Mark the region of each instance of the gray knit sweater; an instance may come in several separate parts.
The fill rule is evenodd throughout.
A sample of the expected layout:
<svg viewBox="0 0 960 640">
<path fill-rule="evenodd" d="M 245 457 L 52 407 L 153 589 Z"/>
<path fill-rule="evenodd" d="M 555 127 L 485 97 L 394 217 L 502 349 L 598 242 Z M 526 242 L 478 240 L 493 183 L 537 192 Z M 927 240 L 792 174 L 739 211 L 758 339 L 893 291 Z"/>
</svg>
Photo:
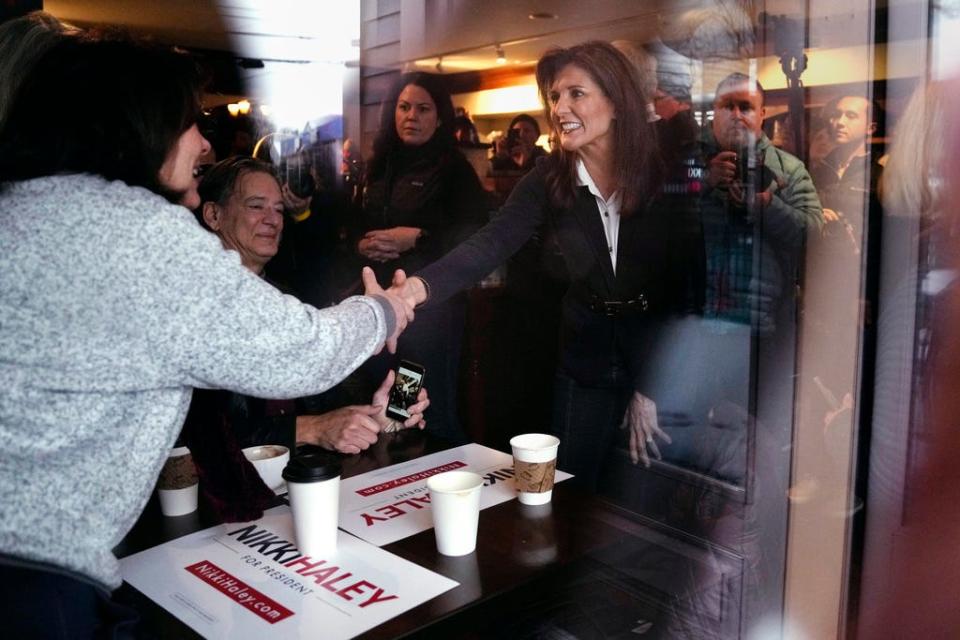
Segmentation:
<svg viewBox="0 0 960 640">
<path fill-rule="evenodd" d="M 388 330 L 382 300 L 357 296 L 322 312 L 281 293 L 241 266 L 238 254 L 222 249 L 219 240 L 198 226 L 191 213 L 146 190 L 84 174 L 43 178 L 4 186 L 0 193 L 0 555 L 69 570 L 112 589 L 122 582 L 112 550 L 132 526 L 150 496 L 163 462 L 183 423 L 193 387 L 217 387 L 259 397 L 284 398 L 316 394 L 334 385 L 382 345 Z"/>
</svg>

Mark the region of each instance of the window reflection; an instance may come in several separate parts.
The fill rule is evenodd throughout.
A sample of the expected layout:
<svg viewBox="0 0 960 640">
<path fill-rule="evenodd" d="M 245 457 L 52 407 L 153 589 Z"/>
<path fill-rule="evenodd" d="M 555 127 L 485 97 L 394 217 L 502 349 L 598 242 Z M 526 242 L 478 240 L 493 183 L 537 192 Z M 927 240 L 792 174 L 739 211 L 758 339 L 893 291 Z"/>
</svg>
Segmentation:
<svg viewBox="0 0 960 640">
<path fill-rule="evenodd" d="M 747 637 L 768 629 L 812 637 L 835 636 L 882 601 L 883 558 L 897 550 L 868 541 L 896 535 L 923 493 L 908 480 L 921 469 L 936 429 L 927 404 L 941 316 L 955 281 L 953 229 L 945 203 L 951 176 L 945 162 L 946 85 L 926 85 L 956 72 L 957 10 L 951 3 L 865 2 L 843 5 L 734 1 L 553 3 L 542 20 L 512 2 L 367 1 L 328 7 L 248 1 L 186 8 L 176 20 L 203 25 L 211 33 L 203 37 L 155 15 L 153 25 L 139 25 L 114 6 L 50 2 L 47 10 L 82 27 L 101 22 L 131 23 L 196 52 L 211 73 L 202 126 L 213 147 L 212 161 L 252 154 L 276 167 L 285 190 L 285 231 L 268 277 L 306 301 L 323 307 L 357 291 L 360 264 L 374 263 L 384 285 L 397 265 L 413 273 L 445 255 L 489 219 L 559 142 L 537 92 L 534 66 L 547 50 L 594 40 L 614 42 L 643 80 L 633 105 L 659 143 L 660 188 L 651 211 L 671 218 L 670 253 L 686 267 L 670 286 L 681 302 L 647 329 L 644 361 L 610 363 L 641 373 L 663 434 L 650 468 L 637 464 L 628 429 L 615 429 L 595 489 L 649 527 L 650 539 L 609 549 L 596 560 L 649 606 L 642 619 L 664 637 Z M 501 448 L 518 432 L 552 430 L 558 408 L 554 378 L 566 366 L 556 351 L 563 330 L 562 301 L 575 279 L 559 225 L 541 224 L 507 262 L 432 318 L 427 311 L 415 323 L 418 344 L 400 355 L 425 364 L 433 406 L 426 419 L 437 434 Z M 385 365 L 344 382 L 346 397 L 369 396 Z M 439 122 L 406 121 L 400 110 L 430 103 Z M 605 422 L 624 422 L 628 393 Z M 436 130 L 456 136 L 442 150 L 431 142 Z M 436 84 L 428 99 L 406 90 Z M 630 301 L 611 296 L 597 313 Z"/>
</svg>

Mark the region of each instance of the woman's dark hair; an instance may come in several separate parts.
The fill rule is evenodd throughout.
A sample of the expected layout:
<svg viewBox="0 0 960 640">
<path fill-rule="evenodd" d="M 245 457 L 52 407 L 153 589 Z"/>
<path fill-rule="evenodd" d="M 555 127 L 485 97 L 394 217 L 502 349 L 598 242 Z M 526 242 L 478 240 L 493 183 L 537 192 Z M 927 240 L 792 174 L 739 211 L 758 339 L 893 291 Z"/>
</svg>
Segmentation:
<svg viewBox="0 0 960 640">
<path fill-rule="evenodd" d="M 176 202 L 181 194 L 173 193 L 159 182 L 158 172 L 181 135 L 195 123 L 200 113 L 200 77 L 192 58 L 168 48 L 137 41 L 120 32 L 98 32 L 59 41 L 39 61 L 21 86 L 0 136 L 0 182 L 16 181 L 58 174 L 89 173 L 143 187 Z"/>
<path fill-rule="evenodd" d="M 263 173 L 272 177 L 277 183 L 278 188 L 283 188 L 273 166 L 259 159 L 247 156 L 233 156 L 215 164 L 206 171 L 198 186 L 198 192 L 200 196 L 200 205 L 194 212 L 197 219 L 204 228 L 211 230 L 204 220 L 202 213 L 203 205 L 208 202 L 214 202 L 222 206 L 226 205 L 230 197 L 235 191 L 238 184 L 244 175 L 251 173 Z"/>
<path fill-rule="evenodd" d="M 624 216 L 631 215 L 652 196 L 656 186 L 656 172 L 655 159 L 657 155 L 656 137 L 643 106 L 652 99 L 645 93 L 636 69 L 622 53 L 606 42 L 590 41 L 566 49 L 560 48 L 549 50 L 537 63 L 536 78 L 546 117 L 554 137 L 559 137 L 551 112 L 549 94 L 556 78 L 565 67 L 573 65 L 587 72 L 613 104 L 615 117 L 613 134 L 616 182 L 621 194 L 621 211 Z M 559 144 L 555 144 L 546 168 L 546 180 L 549 199 L 553 206 L 563 208 L 573 207 L 576 194 L 576 153 L 567 152 Z"/>
<path fill-rule="evenodd" d="M 375 179 L 382 177 L 391 158 L 395 156 L 404 146 L 396 131 L 395 112 L 399 97 L 405 87 L 412 84 L 424 89 L 431 97 L 436 106 L 438 119 L 438 127 L 432 138 L 418 149 L 418 154 L 426 156 L 432 155 L 440 157 L 454 148 L 456 141 L 454 135 L 454 125 L 455 113 L 450 95 L 441 76 L 422 72 L 403 74 L 393 86 L 387 99 L 382 104 L 379 130 L 373 145 L 373 155 L 370 161 L 368 178 Z"/>
<path fill-rule="evenodd" d="M 508 131 L 514 128 L 514 126 L 520 122 L 527 122 L 533 127 L 539 137 L 541 133 L 540 125 L 535 118 L 525 113 L 521 113 L 513 118 L 510 122 L 507 128 Z"/>
</svg>

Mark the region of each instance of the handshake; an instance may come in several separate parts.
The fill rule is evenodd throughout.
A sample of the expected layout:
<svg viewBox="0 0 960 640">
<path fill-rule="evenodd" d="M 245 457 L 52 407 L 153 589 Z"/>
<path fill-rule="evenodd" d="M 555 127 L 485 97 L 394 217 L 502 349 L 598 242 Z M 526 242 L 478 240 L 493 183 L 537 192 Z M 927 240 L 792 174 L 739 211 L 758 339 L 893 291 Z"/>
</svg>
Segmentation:
<svg viewBox="0 0 960 640">
<path fill-rule="evenodd" d="M 386 290 L 381 287 L 377 281 L 373 270 L 369 267 L 364 267 L 362 271 L 362 280 L 364 287 L 364 295 L 373 296 L 379 296 L 387 301 L 393 310 L 395 319 L 395 327 L 393 332 L 387 336 L 386 345 L 390 353 L 396 352 L 398 338 L 408 324 L 414 320 L 414 308 L 426 301 L 428 292 L 425 282 L 419 277 L 408 278 L 403 270 L 395 271 L 390 287 Z"/>
</svg>

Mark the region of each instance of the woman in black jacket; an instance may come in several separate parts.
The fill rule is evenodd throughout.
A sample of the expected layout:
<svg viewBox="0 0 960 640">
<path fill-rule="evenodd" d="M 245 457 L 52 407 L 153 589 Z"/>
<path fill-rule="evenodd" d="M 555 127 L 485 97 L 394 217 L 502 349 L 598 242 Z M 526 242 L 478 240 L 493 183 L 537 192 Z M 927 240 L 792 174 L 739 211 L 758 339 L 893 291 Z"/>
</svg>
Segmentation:
<svg viewBox="0 0 960 640">
<path fill-rule="evenodd" d="M 383 106 L 381 123 L 363 192 L 362 209 L 354 237 L 356 250 L 365 264 L 372 265 L 380 280 L 389 280 L 396 269 L 415 270 L 434 262 L 487 221 L 491 201 L 470 164 L 455 147 L 454 112 L 452 101 L 439 76 L 423 73 L 403 74 Z M 424 365 L 432 403 L 426 415 L 428 431 L 459 443 L 466 440 L 456 414 L 456 393 L 465 311 L 465 296 L 460 295 L 417 314 L 417 330 L 405 333 L 395 357 L 385 354 L 373 359 L 363 368 L 373 389 L 398 358 Z"/>
<path fill-rule="evenodd" d="M 537 64 L 537 82 L 556 144 L 551 154 L 521 180 L 496 218 L 448 255 L 407 280 L 407 294 L 425 310 L 460 290 L 510 257 L 544 224 L 562 254 L 570 284 L 562 302 L 561 332 L 552 429 L 561 441 L 557 466 L 578 476 L 580 483 L 594 487 L 621 425 L 627 428 L 632 461 L 649 464 L 649 455 L 660 457 L 656 437 L 669 444 L 670 439 L 658 426 L 649 367 L 658 332 L 667 316 L 684 311 L 693 264 L 676 219 L 661 207 L 651 206 L 657 187 L 655 134 L 636 98 L 644 93 L 636 72 L 624 55 L 605 42 L 594 41 L 546 53 Z"/>
</svg>

